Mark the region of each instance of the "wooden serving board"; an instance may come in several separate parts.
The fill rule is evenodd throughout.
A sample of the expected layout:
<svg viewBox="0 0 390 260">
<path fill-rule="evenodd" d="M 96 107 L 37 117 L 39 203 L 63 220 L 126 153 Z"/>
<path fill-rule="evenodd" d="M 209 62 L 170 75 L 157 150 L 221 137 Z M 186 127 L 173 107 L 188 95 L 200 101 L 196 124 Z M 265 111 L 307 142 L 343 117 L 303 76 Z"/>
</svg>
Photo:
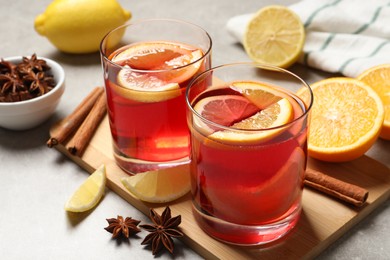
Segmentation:
<svg viewBox="0 0 390 260">
<path fill-rule="evenodd" d="M 304 188 L 303 199 L 303 211 L 300 219 L 295 229 L 283 239 L 265 246 L 244 247 L 234 246 L 222 243 L 210 237 L 199 228 L 192 214 L 190 194 L 176 201 L 169 203 L 173 215 L 182 215 L 182 221 L 181 228 L 185 235 L 184 242 L 205 258 L 210 259 L 249 259 L 253 258 L 260 259 L 310 259 L 316 256 L 376 208 L 390 197 L 390 168 L 366 156 L 364 156 L 356 160 L 346 163 L 333 164 L 321 162 L 313 159 L 309 159 L 309 167 L 320 171 L 334 177 L 365 188 L 370 191 L 366 205 L 360 208 L 349 205 L 308 188 Z M 147 216 L 151 207 L 161 214 L 166 205 L 145 203 L 134 197 L 122 184 L 120 179 L 128 175 L 116 165 L 113 156 L 111 137 L 107 115 L 103 120 L 82 157 L 76 157 L 67 152 L 64 145 L 57 145 L 56 148 L 90 173 L 104 163 L 107 171 L 107 186 Z M 51 134 L 56 130 L 56 125 L 51 128 Z"/>
</svg>

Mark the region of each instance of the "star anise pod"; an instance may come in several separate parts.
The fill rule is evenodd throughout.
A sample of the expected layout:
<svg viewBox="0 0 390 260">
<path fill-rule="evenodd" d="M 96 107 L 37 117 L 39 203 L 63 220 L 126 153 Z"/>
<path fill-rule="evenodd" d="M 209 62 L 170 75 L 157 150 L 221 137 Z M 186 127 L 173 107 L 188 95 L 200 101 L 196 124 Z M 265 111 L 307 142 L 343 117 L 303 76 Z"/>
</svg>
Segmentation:
<svg viewBox="0 0 390 260">
<path fill-rule="evenodd" d="M 26 90 L 22 82 L 17 75 L 13 74 L 7 74 L 9 73 L 0 75 L 0 91 L 3 95 L 4 94 L 11 92 L 15 93 L 19 91 L 20 90 Z"/>
<path fill-rule="evenodd" d="M 140 245 L 151 244 L 152 248 L 152 254 L 154 255 L 160 251 L 163 246 L 172 254 L 174 250 L 174 245 L 172 237 L 183 237 L 183 233 L 177 229 L 181 221 L 181 215 L 171 218 L 171 211 L 169 207 L 166 207 L 161 216 L 153 209 L 150 210 L 150 218 L 154 224 L 152 225 L 140 225 L 141 228 L 151 233 L 147 235 Z"/>
<path fill-rule="evenodd" d="M 2 59 L 1 58 L 0 65 L 0 74 L 10 74 L 12 75 L 15 71 L 16 65 L 12 64 L 11 62 L 5 61 Z"/>
<path fill-rule="evenodd" d="M 117 218 L 112 218 L 106 219 L 109 224 L 108 226 L 104 228 L 108 232 L 112 233 L 112 238 L 116 238 L 120 236 L 121 235 L 126 236 L 124 237 L 129 238 L 129 235 L 137 233 L 141 231 L 137 226 L 140 222 L 139 220 L 133 219 L 130 217 L 126 217 L 124 220 L 122 216 L 117 216 Z"/>
<path fill-rule="evenodd" d="M 52 76 L 48 76 L 43 72 L 34 73 L 31 69 L 27 75 L 23 76 L 23 82 L 27 85 L 30 92 L 33 93 L 37 93 L 37 97 L 44 94 L 50 91 L 54 86 L 55 85 L 54 80 Z"/>
<path fill-rule="evenodd" d="M 36 73 L 41 72 L 43 72 L 49 70 L 50 68 L 47 64 L 45 60 L 39 59 L 37 58 L 36 54 L 34 54 L 30 57 L 32 58 L 23 57 L 22 63 L 18 64 L 18 69 L 20 73 L 25 74 L 29 74 L 27 73 L 31 70 Z"/>
</svg>

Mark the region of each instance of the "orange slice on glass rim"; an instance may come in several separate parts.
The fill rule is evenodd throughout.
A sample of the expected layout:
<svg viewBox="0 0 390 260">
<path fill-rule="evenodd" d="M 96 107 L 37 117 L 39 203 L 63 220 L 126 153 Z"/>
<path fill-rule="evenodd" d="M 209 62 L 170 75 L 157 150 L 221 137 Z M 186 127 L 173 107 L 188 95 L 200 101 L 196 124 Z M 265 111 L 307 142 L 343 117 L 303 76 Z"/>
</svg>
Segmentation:
<svg viewBox="0 0 390 260">
<path fill-rule="evenodd" d="M 128 98 L 143 102 L 158 102 L 174 98 L 181 95 L 179 84 L 188 80 L 197 73 L 202 63 L 201 58 L 203 54 L 200 49 L 191 49 L 183 45 L 167 42 L 145 42 L 145 43 L 134 45 L 112 57 L 112 61 L 126 67 L 119 71 L 117 78 L 118 83 L 122 89 L 115 88 L 122 95 Z"/>
<path fill-rule="evenodd" d="M 198 130 L 208 135 L 212 139 L 223 143 L 236 144 L 249 144 L 266 141 L 284 131 L 284 128 L 274 128 L 291 122 L 294 115 L 293 108 L 290 102 L 287 98 L 276 97 L 272 104 L 267 104 L 267 107 L 263 106 L 258 102 L 253 102 L 246 95 L 242 96 L 232 95 L 222 95 L 218 96 L 212 96 L 202 99 L 194 106 L 194 110 L 204 118 L 220 125 L 229 126 L 233 130 L 223 129 L 225 130 L 214 131 L 211 127 L 207 126 L 198 119 L 194 119 L 194 124 Z M 266 87 L 264 87 L 264 94 L 268 97 L 272 97 L 272 93 L 266 91 Z M 254 130 L 252 131 L 241 131 L 243 130 Z M 264 107 L 264 109 L 258 107 Z"/>
</svg>

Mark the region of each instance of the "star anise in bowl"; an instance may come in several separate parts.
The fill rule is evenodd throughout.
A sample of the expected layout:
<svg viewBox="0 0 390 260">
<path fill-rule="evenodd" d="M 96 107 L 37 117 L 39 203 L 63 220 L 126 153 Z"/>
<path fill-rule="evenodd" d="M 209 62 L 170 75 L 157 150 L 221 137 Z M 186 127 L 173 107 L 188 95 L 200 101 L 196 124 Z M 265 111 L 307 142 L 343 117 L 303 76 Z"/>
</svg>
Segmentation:
<svg viewBox="0 0 390 260">
<path fill-rule="evenodd" d="M 37 126 L 47 120 L 53 113 L 57 107 L 61 97 L 65 89 L 65 74 L 63 68 L 56 61 L 41 57 L 38 58 L 35 54 L 30 57 L 17 56 L 5 58 L 0 58 L 0 127 L 15 130 L 26 130 Z"/>
<path fill-rule="evenodd" d="M 178 227 L 181 222 L 181 217 L 180 215 L 173 217 L 171 215 L 171 210 L 167 206 L 160 216 L 154 209 L 150 209 L 150 219 L 152 220 L 153 224 L 140 225 L 141 228 L 149 232 L 150 232 L 141 243 L 141 245 L 149 244 L 152 248 L 152 254 L 154 255 L 158 253 L 164 247 L 172 254 L 174 250 L 174 243 L 172 237 L 177 237 L 175 238 L 183 237 L 184 234 L 180 231 Z"/>
<path fill-rule="evenodd" d="M 15 102 L 27 100 L 46 94 L 53 89 L 56 84 L 51 73 L 51 67 L 47 64 L 46 60 L 37 58 L 36 54 L 34 54 L 29 58 L 24 56 L 21 61 L 17 63 L 10 62 L 0 58 L 0 102 Z"/>
</svg>

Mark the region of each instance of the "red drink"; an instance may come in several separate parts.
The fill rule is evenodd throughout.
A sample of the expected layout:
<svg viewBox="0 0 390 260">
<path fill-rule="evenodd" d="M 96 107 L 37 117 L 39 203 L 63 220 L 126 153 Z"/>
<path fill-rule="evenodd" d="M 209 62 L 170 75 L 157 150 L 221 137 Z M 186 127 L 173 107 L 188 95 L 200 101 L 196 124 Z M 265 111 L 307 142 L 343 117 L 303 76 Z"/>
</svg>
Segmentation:
<svg viewBox="0 0 390 260">
<path fill-rule="evenodd" d="M 296 96 L 287 90 L 259 82 L 247 81 L 237 81 L 230 84 L 210 87 L 206 92 L 193 94 L 189 92 L 191 106 L 196 113 L 189 114 L 189 122 L 191 133 L 191 177 L 194 214 L 200 225 L 207 233 L 219 239 L 231 243 L 245 245 L 268 243 L 282 236 L 295 226 L 300 215 L 307 146 L 307 109 L 303 102 Z M 204 88 L 195 84 L 191 88 Z"/>
<path fill-rule="evenodd" d="M 189 158 L 189 136 L 185 112 L 185 88 L 194 77 L 210 67 L 211 45 L 211 39 L 204 30 L 195 25 L 180 21 L 165 19 L 151 19 L 131 23 L 119 27 L 111 31 L 103 40 L 101 46 L 101 53 L 104 75 L 111 132 L 113 140 L 114 154 L 116 161 L 121 168 L 131 173 L 153 170 L 187 162 Z M 117 45 L 118 39 L 123 39 Z"/>
<path fill-rule="evenodd" d="M 110 55 L 108 59 L 123 67 L 112 67 L 108 77 L 105 82 L 108 101 L 108 107 L 111 131 L 113 137 L 115 153 L 124 157 L 142 161 L 161 163 L 162 162 L 180 160 L 187 157 L 189 153 L 189 139 L 185 111 L 185 97 L 184 92 L 187 85 L 194 76 L 205 70 L 206 64 L 202 58 L 203 54 L 201 50 L 195 47 L 171 42 L 145 42 L 123 47 Z M 136 167 L 132 170 L 136 172 L 149 169 Z M 123 158 L 122 163 L 126 164 L 127 160 Z M 191 65 L 181 68 L 177 68 L 188 64 Z"/>
</svg>

